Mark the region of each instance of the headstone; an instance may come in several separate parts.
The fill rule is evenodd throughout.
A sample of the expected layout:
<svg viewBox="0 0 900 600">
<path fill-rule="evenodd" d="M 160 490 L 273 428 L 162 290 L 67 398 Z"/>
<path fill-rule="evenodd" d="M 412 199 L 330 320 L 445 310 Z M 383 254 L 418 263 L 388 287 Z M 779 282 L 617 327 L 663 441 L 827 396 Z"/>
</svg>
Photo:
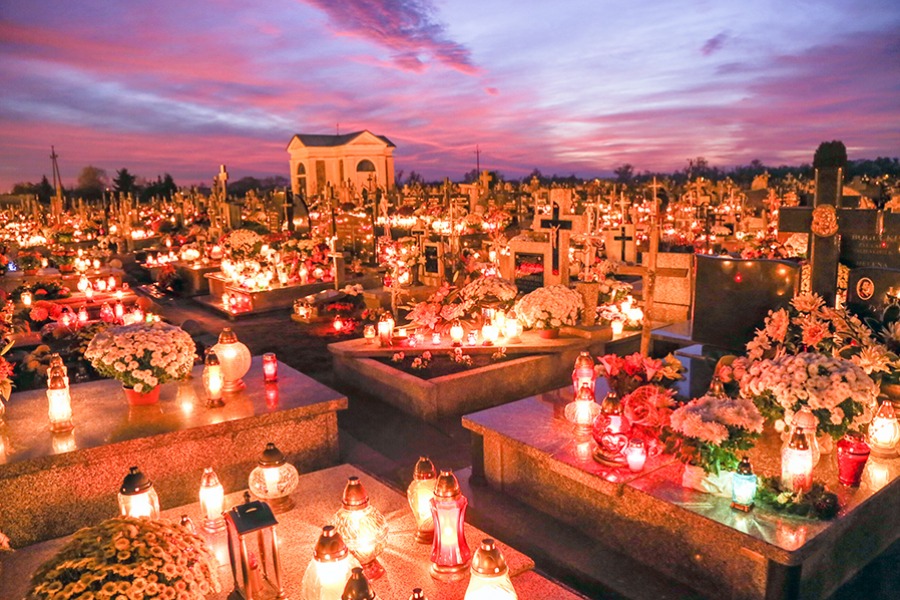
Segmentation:
<svg viewBox="0 0 900 600">
<path fill-rule="evenodd" d="M 424 260 L 421 278 L 423 284 L 430 286 L 440 286 L 445 280 L 443 243 L 427 241 L 422 244 L 422 249 Z"/>
<path fill-rule="evenodd" d="M 797 290 L 799 283 L 799 267 L 795 263 L 762 259 L 748 260 L 727 259 L 697 254 L 696 259 L 696 270 L 691 340 L 700 343 L 742 352 L 747 342 L 753 338 L 756 329 L 762 326 L 768 311 L 787 307 Z"/>
<path fill-rule="evenodd" d="M 891 269 L 900 271 L 900 213 L 882 212 L 871 210 L 861 210 L 853 212 L 865 233 L 852 232 L 841 237 L 841 261 L 851 268 L 872 267 Z"/>
<path fill-rule="evenodd" d="M 607 258 L 620 262 L 631 264 L 635 263 L 637 259 L 637 250 L 635 230 L 634 224 L 626 223 L 612 229 L 605 231 L 606 250 Z"/>
<path fill-rule="evenodd" d="M 552 253 L 551 267 L 553 275 L 561 277 L 563 284 L 568 284 L 568 258 L 569 238 L 574 227 L 573 220 L 570 216 L 560 216 L 560 205 L 553 203 L 552 218 L 548 219 L 540 219 L 537 230 L 548 232 Z"/>
<path fill-rule="evenodd" d="M 545 262 L 545 254 L 541 253 L 515 252 L 513 256 L 515 267 L 514 281 L 520 294 L 525 294 L 545 286 L 545 280 L 544 275 L 546 267 Z"/>
<path fill-rule="evenodd" d="M 861 317 L 877 317 L 889 303 L 897 301 L 900 296 L 900 270 L 874 267 L 864 267 L 851 270 L 848 278 L 847 301 L 847 308 L 855 314 Z"/>
</svg>

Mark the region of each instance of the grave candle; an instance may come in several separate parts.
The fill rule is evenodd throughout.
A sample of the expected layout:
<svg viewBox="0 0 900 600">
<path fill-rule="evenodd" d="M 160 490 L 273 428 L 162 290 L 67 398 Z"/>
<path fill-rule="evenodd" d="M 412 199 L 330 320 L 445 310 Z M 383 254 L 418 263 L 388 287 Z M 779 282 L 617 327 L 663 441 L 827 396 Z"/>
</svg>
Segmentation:
<svg viewBox="0 0 900 600">
<path fill-rule="evenodd" d="M 248 484 L 250 491 L 257 497 L 265 500 L 276 514 L 289 510 L 294 506 L 290 496 L 296 488 L 299 482 L 299 475 L 296 468 L 286 461 L 284 454 L 270 441 L 260 456 L 257 466 L 250 473 Z"/>
<path fill-rule="evenodd" d="M 461 493 L 458 481 L 451 470 L 442 470 L 438 476 L 434 491 L 434 497 L 431 501 L 432 516 L 435 528 L 431 557 L 431 576 L 440 580 L 453 580 L 463 578 L 471 557 L 471 552 L 467 544 L 464 534 L 465 513 L 468 501 Z"/>
<path fill-rule="evenodd" d="M 313 559 L 308 566 L 301 583 L 301 597 L 305 600 L 339 600 L 346 584 L 351 575 L 350 553 L 341 536 L 333 526 L 329 525 L 323 528 L 315 546 Z"/>
<path fill-rule="evenodd" d="M 611 329 L 613 335 L 619 335 L 623 333 L 624 329 L 624 321 L 619 319 L 615 319 L 611 321 Z"/>
<path fill-rule="evenodd" d="M 231 328 L 224 328 L 220 334 L 218 342 L 213 348 L 219 359 L 224 380 L 223 391 L 233 392 L 242 390 L 245 386 L 242 378 L 249 370 L 251 363 L 251 356 L 248 347 L 240 342 Z"/>
<path fill-rule="evenodd" d="M 263 364 L 264 382 L 275 382 L 278 378 L 278 362 L 275 353 L 265 353 L 263 356 Z"/>
<path fill-rule="evenodd" d="M 94 291 L 92 286 L 88 285 L 88 286 L 84 291 L 85 297 L 88 302 L 92 302 L 93 301 Z"/>
<path fill-rule="evenodd" d="M 372 344 L 374 339 L 376 336 L 376 326 L 369 324 L 364 326 L 363 330 L 363 334 L 366 344 Z"/>
<path fill-rule="evenodd" d="M 107 289 L 110 290 L 114 290 L 116 287 L 116 280 L 114 276 L 109 276 L 108 280 L 107 281 Z"/>
<path fill-rule="evenodd" d="M 900 440 L 900 427 L 892 403 L 888 400 L 883 400 L 875 416 L 869 426 L 867 440 L 872 452 L 880 456 L 894 456 L 897 452 L 897 445 Z"/>
<path fill-rule="evenodd" d="M 206 467 L 201 478 L 199 493 L 200 508 L 203 521 L 203 529 L 211 533 L 224 529 L 225 522 L 222 516 L 224 509 L 224 489 L 212 467 Z"/>
<path fill-rule="evenodd" d="M 451 327 L 449 332 L 453 346 L 461 346 L 463 338 L 465 334 L 464 330 L 461 324 L 457 320 Z"/>
<path fill-rule="evenodd" d="M 463 600 L 517 600 L 517 595 L 510 579 L 509 570 L 504 557 L 492 538 L 486 538 L 481 541 L 481 546 L 476 550 L 472 559 L 471 577 Z"/>
<path fill-rule="evenodd" d="M 594 360 L 588 351 L 581 351 L 575 362 L 572 374 L 573 388 L 576 393 L 581 390 L 582 386 L 586 385 L 593 391 L 596 378 L 594 367 Z"/>
<path fill-rule="evenodd" d="M 116 303 L 114 306 L 114 313 L 117 321 L 122 321 L 124 317 L 124 306 L 121 301 L 122 300 L 117 299 Z"/>
<path fill-rule="evenodd" d="M 647 450 L 642 440 L 634 438 L 630 440 L 628 447 L 625 454 L 627 463 L 629 468 L 632 472 L 638 472 L 643 469 L 647 458 Z"/>
<path fill-rule="evenodd" d="M 382 314 L 377 326 L 379 339 L 381 346 L 391 346 L 394 332 L 395 323 L 391 314 L 387 312 Z"/>
<path fill-rule="evenodd" d="M 499 332 L 497 327 L 493 323 L 489 321 L 483 325 L 482 330 L 482 337 L 484 341 L 484 345 L 491 346 L 495 344 L 499 336 Z"/>
<path fill-rule="evenodd" d="M 206 350 L 202 375 L 202 379 L 207 396 L 207 408 L 219 407 L 224 405 L 223 394 L 224 378 L 218 356 L 214 350 L 211 348 Z"/>
<path fill-rule="evenodd" d="M 810 490 L 812 482 L 813 456 L 810 442 L 803 428 L 795 427 L 792 432 L 788 444 L 783 448 L 781 460 L 782 477 L 782 487 L 793 492 Z"/>
<path fill-rule="evenodd" d="M 407 490 L 407 498 L 416 521 L 417 529 L 415 540 L 419 543 L 431 544 L 434 536 L 434 523 L 431 512 L 431 500 L 434 496 L 434 488 L 436 472 L 433 462 L 427 456 L 421 456 L 414 467 L 414 478 Z"/>
<path fill-rule="evenodd" d="M 336 332 L 341 332 L 344 327 L 344 322 L 340 315 L 336 315 L 334 319 L 332 324 L 333 328 Z"/>
<path fill-rule="evenodd" d="M 477 339 L 477 332 L 475 331 L 471 331 L 467 333 L 467 338 L 466 342 L 468 346 L 473 346 L 477 345 L 478 340 Z"/>
<path fill-rule="evenodd" d="M 154 519 L 159 518 L 159 501 L 157 493 L 150 479 L 145 476 L 137 466 L 132 466 L 124 479 L 118 495 L 118 501 L 121 515 L 134 518 L 147 517 Z"/>
<path fill-rule="evenodd" d="M 26 290 L 21 293 L 20 298 L 22 303 L 25 308 L 29 308 L 31 306 L 33 297 L 31 291 Z"/>
<path fill-rule="evenodd" d="M 77 314 L 79 324 L 83 325 L 87 323 L 89 319 L 89 316 L 85 306 L 81 306 Z"/>
<path fill-rule="evenodd" d="M 521 325 L 516 318 L 512 317 L 507 319 L 505 327 L 505 336 L 508 343 L 518 343 L 521 341 L 520 336 L 523 329 Z"/>
<path fill-rule="evenodd" d="M 837 444 L 837 453 L 839 476 L 840 483 L 847 486 L 856 487 L 860 485 L 862 474 L 870 454 L 870 449 L 862 435 L 849 431 Z"/>
<path fill-rule="evenodd" d="M 334 520 L 337 531 L 341 534 L 350 550 L 362 566 L 367 578 L 376 579 L 384 574 L 384 568 L 379 564 L 378 557 L 385 548 L 388 530 L 386 519 L 379 510 L 369 503 L 368 495 L 357 476 L 349 477 L 342 496 L 342 506 L 335 515 Z"/>
<path fill-rule="evenodd" d="M 589 433 L 594 421 L 600 412 L 600 406 L 596 403 L 593 391 L 588 383 L 583 383 L 577 393 L 574 400 L 566 405 L 564 411 L 565 416 L 568 421 L 574 424 L 577 433 Z"/>
<path fill-rule="evenodd" d="M 435 333 L 432 333 L 432 344 L 437 346 L 441 344 L 442 342 L 441 334 L 437 332 L 433 332 Z"/>
<path fill-rule="evenodd" d="M 731 507 L 735 509 L 747 512 L 752 509 L 758 485 L 758 477 L 754 474 L 748 457 L 744 456 L 742 459 L 736 471 L 732 477 L 732 500 Z"/>
<path fill-rule="evenodd" d="M 74 425 L 71 404 L 71 400 L 68 386 L 60 373 L 62 372 L 56 369 L 56 373 L 49 378 L 47 394 L 48 400 L 48 415 L 51 432 L 58 433 L 64 433 L 74 429 Z"/>
<path fill-rule="evenodd" d="M 424 592 L 421 588 L 414 588 L 410 597 L 409 596 L 409 600 L 427 600 L 426 596 Z"/>
</svg>

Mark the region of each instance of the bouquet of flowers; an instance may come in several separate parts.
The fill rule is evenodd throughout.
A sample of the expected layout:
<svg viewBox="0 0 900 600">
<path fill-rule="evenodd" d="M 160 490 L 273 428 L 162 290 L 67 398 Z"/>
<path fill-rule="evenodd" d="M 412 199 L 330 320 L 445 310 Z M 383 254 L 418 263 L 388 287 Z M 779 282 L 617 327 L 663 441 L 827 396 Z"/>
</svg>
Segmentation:
<svg viewBox="0 0 900 600">
<path fill-rule="evenodd" d="M 878 387 L 859 365 L 852 361 L 824 354 L 805 352 L 794 355 L 789 354 L 748 364 L 737 360 L 732 366 L 735 379 L 739 381 L 741 395 L 754 401 L 765 417 L 790 421 L 800 408 L 809 408 L 818 420 L 818 432 L 826 434 L 837 440 L 851 429 L 858 430 L 872 419 L 876 403 Z"/>
<path fill-rule="evenodd" d="M 645 357 L 637 352 L 629 356 L 621 357 L 615 354 L 608 354 L 598 358 L 599 365 L 594 369 L 601 375 L 605 377 L 610 388 L 614 391 L 623 399 L 638 388 L 650 384 L 666 385 L 680 379 L 683 366 L 673 355 L 669 354 L 663 359 L 656 359 Z"/>
<path fill-rule="evenodd" d="M 525 328 L 550 329 L 557 328 L 563 325 L 575 325 L 584 306 L 581 294 L 563 285 L 553 285 L 539 288 L 527 294 L 520 299 L 514 307 L 519 320 Z"/>
<path fill-rule="evenodd" d="M 23 252 L 19 252 L 16 258 L 16 263 L 21 270 L 26 271 L 36 270 L 41 268 L 43 257 L 41 253 L 36 251 L 25 251 Z"/>
<path fill-rule="evenodd" d="M 86 600 L 96 598 L 135 598 L 152 597 L 197 600 L 221 591 L 215 559 L 202 538 L 190 532 L 183 526 L 155 520 L 120 517 L 106 520 L 94 527 L 80 529 L 54 557 L 37 569 L 32 578 L 29 598 L 47 600 Z"/>
<path fill-rule="evenodd" d="M 54 249 L 51 253 L 51 260 L 54 266 L 59 269 L 63 267 L 71 267 L 75 261 L 76 255 L 75 251 L 64 247 Z"/>
<path fill-rule="evenodd" d="M 489 304 L 498 305 L 503 308 L 509 308 L 518 293 L 516 285 L 497 276 L 481 276 L 459 289 L 459 296 L 464 302 L 469 301 L 473 302 L 476 306 Z"/>
<path fill-rule="evenodd" d="M 225 251 L 234 259 L 250 258 L 256 255 L 259 251 L 263 243 L 263 239 L 260 235 L 253 231 L 248 229 L 236 229 L 223 236 L 220 243 Z"/>
<path fill-rule="evenodd" d="M 738 453 L 743 453 L 751 448 L 755 439 L 763 432 L 764 419 L 752 401 L 744 398 L 730 398 L 726 396 L 704 395 L 674 410 L 670 418 L 670 429 L 672 434 L 667 441 L 682 462 L 703 468 L 705 472 L 717 474 L 722 470 L 734 470 L 739 462 Z"/>
<path fill-rule="evenodd" d="M 195 344 L 189 335 L 179 327 L 161 322 L 148 323 L 141 322 L 133 324 L 113 327 L 100 332 L 91 340 L 84 356 L 102 376 L 117 379 L 126 387 L 132 388 L 139 393 L 145 393 L 160 384 L 185 378 L 191 372 L 195 357 Z"/>
</svg>

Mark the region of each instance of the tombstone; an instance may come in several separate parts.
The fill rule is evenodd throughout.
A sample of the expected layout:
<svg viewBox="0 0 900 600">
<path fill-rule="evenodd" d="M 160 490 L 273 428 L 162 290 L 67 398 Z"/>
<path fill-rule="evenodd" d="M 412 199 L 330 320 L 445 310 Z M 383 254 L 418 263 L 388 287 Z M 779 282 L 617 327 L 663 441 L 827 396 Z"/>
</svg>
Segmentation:
<svg viewBox="0 0 900 600">
<path fill-rule="evenodd" d="M 855 210 L 852 215 L 860 224 L 863 232 L 850 232 L 841 236 L 841 262 L 852 268 L 873 267 L 900 271 L 900 214 L 873 210 Z"/>
<path fill-rule="evenodd" d="M 697 254 L 696 261 L 691 339 L 696 342 L 743 353 L 747 342 L 753 338 L 756 329 L 762 326 L 769 311 L 787 307 L 797 291 L 799 283 L 799 266 L 793 262 L 760 259 L 746 260 L 727 259 Z"/>
<path fill-rule="evenodd" d="M 634 264 L 637 260 L 637 250 L 635 224 L 627 223 L 604 232 L 606 247 L 606 256 L 611 260 L 628 264 Z"/>
<path fill-rule="evenodd" d="M 545 286 L 545 276 L 546 266 L 545 264 L 546 254 L 533 252 L 512 252 L 515 270 L 512 280 L 516 285 L 520 294 L 526 294 L 537 289 Z"/>
<path fill-rule="evenodd" d="M 442 242 L 424 241 L 421 246 L 424 259 L 424 263 L 421 267 L 421 280 L 424 285 L 429 286 L 440 286 L 445 280 L 444 257 L 444 247 Z"/>
<path fill-rule="evenodd" d="M 847 304 L 848 310 L 860 317 L 869 317 L 878 318 L 887 305 L 900 299 L 900 270 L 896 269 L 873 267 L 864 267 L 851 270 L 848 277 Z"/>
<path fill-rule="evenodd" d="M 551 249 L 551 260 L 549 264 L 544 264 L 545 268 L 549 267 L 553 276 L 558 277 L 560 283 L 567 286 L 569 277 L 569 242 L 570 236 L 575 230 L 575 218 L 571 215 L 561 215 L 560 205 L 554 203 L 550 219 L 543 218 L 535 220 L 537 224 L 537 231 L 547 232 Z"/>
</svg>

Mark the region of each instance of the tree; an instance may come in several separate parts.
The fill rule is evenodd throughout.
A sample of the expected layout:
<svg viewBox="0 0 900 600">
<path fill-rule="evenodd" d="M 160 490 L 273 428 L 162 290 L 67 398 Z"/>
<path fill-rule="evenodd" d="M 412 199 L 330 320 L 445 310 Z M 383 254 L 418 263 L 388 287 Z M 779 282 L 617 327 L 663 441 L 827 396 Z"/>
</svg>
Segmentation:
<svg viewBox="0 0 900 600">
<path fill-rule="evenodd" d="M 77 179 L 78 185 L 76 190 L 76 194 L 87 199 L 100 199 L 104 191 L 108 184 L 108 178 L 105 170 L 89 165 L 82 169 Z"/>
<path fill-rule="evenodd" d="M 41 202 L 48 203 L 50 202 L 50 198 L 55 194 L 55 190 L 49 181 L 46 175 L 43 175 L 40 183 L 38 187 L 38 195 Z"/>
<path fill-rule="evenodd" d="M 616 177 L 616 182 L 626 184 L 631 182 L 634 176 L 634 167 L 630 164 L 627 163 L 613 170 Z"/>
<path fill-rule="evenodd" d="M 117 193 L 126 194 L 126 195 L 135 191 L 136 176 L 130 173 L 126 167 L 116 171 L 116 176 L 113 180 L 114 188 Z"/>
</svg>

